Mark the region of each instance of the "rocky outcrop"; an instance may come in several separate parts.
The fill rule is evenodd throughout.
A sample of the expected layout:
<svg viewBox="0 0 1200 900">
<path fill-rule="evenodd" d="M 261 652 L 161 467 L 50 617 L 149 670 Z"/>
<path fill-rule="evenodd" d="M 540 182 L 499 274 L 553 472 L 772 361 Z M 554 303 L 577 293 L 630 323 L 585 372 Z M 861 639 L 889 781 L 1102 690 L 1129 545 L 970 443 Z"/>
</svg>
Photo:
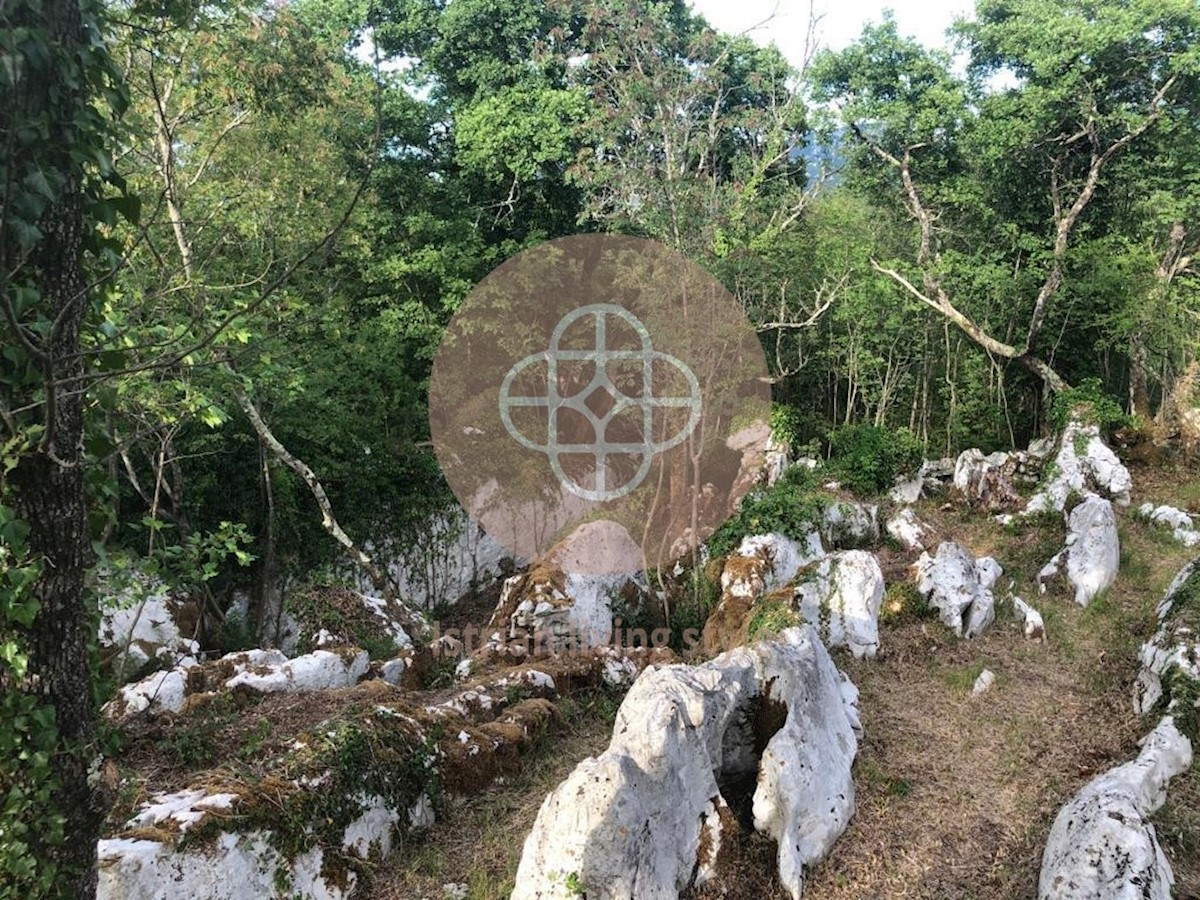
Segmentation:
<svg viewBox="0 0 1200 900">
<path fill-rule="evenodd" d="M 1164 803 L 1168 781 L 1191 766 L 1192 752 L 1191 742 L 1178 731 L 1173 718 L 1168 716 L 1144 739 L 1137 759 L 1107 772 L 1090 782 L 1060 810 L 1053 824 L 1043 856 L 1039 882 L 1039 900 L 1169 900 L 1174 879 L 1171 868 L 1159 844 L 1154 828 L 1147 818 Z"/>
<path fill-rule="evenodd" d="M 525 844 L 512 897 L 516 900 L 576 897 L 583 891 L 591 900 L 676 898 L 682 892 L 711 878 L 741 826 L 738 814 L 750 789 L 750 826 L 778 840 L 780 880 L 793 897 L 800 897 L 804 867 L 821 858 L 844 829 L 855 808 L 850 768 L 857 750 L 855 695 L 832 662 L 812 627 L 785 630 L 775 641 L 733 650 L 699 666 L 676 665 L 645 670 L 621 704 L 610 745 L 601 756 L 585 760 L 545 801 Z"/>
<path fill-rule="evenodd" d="M 1151 503 L 1145 503 L 1137 511 L 1139 517 L 1154 525 L 1171 530 L 1175 540 L 1187 547 L 1200 546 L 1200 524 L 1185 511 L 1169 506 L 1163 505 L 1156 507 Z"/>
<path fill-rule="evenodd" d="M 1061 436 L 1059 453 L 1046 469 L 1044 483 L 1027 504 L 1025 512 L 1032 513 L 1064 510 L 1073 495 L 1094 493 L 1124 507 L 1129 504 L 1132 482 L 1129 472 L 1116 455 L 1104 442 L 1097 426 L 1071 421 Z"/>
<path fill-rule="evenodd" d="M 1147 714 L 1160 705 L 1183 721 L 1196 722 L 1200 717 L 1200 656 L 1200 558 L 1182 569 L 1168 589 L 1157 610 L 1158 628 L 1153 638 L 1141 647 L 1139 657 L 1141 666 L 1135 689 L 1135 708 L 1142 714 Z"/>
<path fill-rule="evenodd" d="M 954 630 L 957 636 L 971 638 L 983 632 L 994 620 L 995 600 L 992 589 L 1002 572 L 998 563 L 990 557 L 975 558 L 968 550 L 955 542 L 945 541 L 939 545 L 935 557 L 923 552 L 915 567 L 918 589 L 932 608 L 936 609 L 942 622 Z"/>
<path fill-rule="evenodd" d="M 832 554 L 801 572 L 793 587 L 793 599 L 804 619 L 817 628 L 827 647 L 847 647 L 856 658 L 874 658 L 879 646 L 878 620 L 885 590 L 884 578 L 876 557 L 867 551 L 853 550 Z"/>
<path fill-rule="evenodd" d="M 105 705 L 104 714 L 117 720 L 138 713 L 156 714 L 181 711 L 189 701 L 239 689 L 260 693 L 297 693 L 349 686 L 358 682 L 368 671 L 369 661 L 367 652 L 356 648 L 339 648 L 335 650 L 319 650 L 289 660 L 281 651 L 256 649 L 228 655 L 209 663 L 200 663 L 188 658 L 172 669 L 155 673 L 137 682 L 122 687 L 115 698 Z"/>
<path fill-rule="evenodd" d="M 1014 484 L 1014 479 L 1020 459 L 1016 453 L 995 452 L 986 456 L 980 449 L 969 449 L 960 454 L 956 463 L 953 483 L 956 490 L 970 502 L 990 511 L 999 511 L 1011 508 L 1021 501 Z"/>
<path fill-rule="evenodd" d="M 1068 515 L 1066 546 L 1039 573 L 1038 579 L 1042 592 L 1056 578 L 1064 575 L 1074 594 L 1076 602 L 1085 606 L 1115 582 L 1120 564 L 1120 546 L 1115 511 L 1110 500 L 1089 493 Z"/>
<path fill-rule="evenodd" d="M 819 536 L 814 531 L 803 541 L 796 541 L 778 533 L 748 536 L 744 538 L 736 551 L 726 560 L 721 577 L 723 595 L 754 598 L 783 587 L 795 578 L 802 567 L 823 557 L 825 553 Z"/>
</svg>

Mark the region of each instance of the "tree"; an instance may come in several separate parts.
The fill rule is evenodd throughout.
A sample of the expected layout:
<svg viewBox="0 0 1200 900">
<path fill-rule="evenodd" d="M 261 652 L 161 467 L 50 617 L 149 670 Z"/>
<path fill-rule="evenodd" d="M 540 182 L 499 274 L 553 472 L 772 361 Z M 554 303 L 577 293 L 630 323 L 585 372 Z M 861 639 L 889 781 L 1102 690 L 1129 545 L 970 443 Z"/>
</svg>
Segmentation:
<svg viewBox="0 0 1200 900">
<path fill-rule="evenodd" d="M 1047 3 L 1042 0 L 986 0 L 978 6 L 976 20 L 958 26 L 971 54 L 969 81 L 953 76 L 947 60 L 897 36 L 893 21 L 865 31 L 859 44 L 816 61 L 813 74 L 821 97 L 838 103 L 844 120 L 868 155 L 857 164 L 889 172 L 917 229 L 912 278 L 898 265 L 875 262 L 874 267 L 910 296 L 954 324 L 989 354 L 1022 364 L 1056 391 L 1067 381 L 1045 358 L 1041 337 L 1069 273 L 1072 251 L 1088 212 L 1117 161 L 1163 124 L 1181 115 L 1177 100 L 1196 71 L 1196 9 L 1187 3 Z M 952 284 L 979 257 L 957 244 L 949 230 L 946 213 L 961 227 L 964 214 L 994 231 L 993 241 L 1008 232 L 1009 264 L 1032 268 L 1036 275 L 1019 342 L 1000 338 L 981 324 L 969 300 L 956 300 Z M 1016 82 L 1009 88 L 992 88 L 993 79 L 1005 76 Z M 999 216 L 978 215 L 982 204 L 990 204 Z M 1034 196 L 1033 207 L 1016 193 Z"/>
<path fill-rule="evenodd" d="M 109 113 L 122 110 L 125 101 L 103 42 L 103 22 L 95 5 L 74 0 L 18 1 L 0 9 L 0 82 L 8 99 L 0 111 L 4 148 L 0 160 L 0 299 L 4 311 L 5 347 L 0 366 L 0 409 L 6 429 L 3 492 L 24 528 L 7 527 L 3 536 L 9 554 L 25 532 L 31 580 L 9 577 L 0 590 L 0 639 L 6 739 L 17 743 L 5 749 L 5 818 L 25 819 L 23 834 L 4 848 L 6 877 L 16 879 L 15 894 L 86 898 L 95 892 L 94 851 L 106 798 L 89 653 L 96 625 L 85 589 L 85 572 L 91 559 L 86 487 L 84 331 L 98 295 L 95 280 L 114 259 L 103 232 L 114 224 L 119 203 L 106 197 L 105 180 L 121 188 L 108 151 Z M 32 797 L 30 778 L 50 786 L 51 810 L 40 810 L 20 799 Z M 57 738 L 47 756 L 29 744 L 31 731 L 50 726 Z"/>
</svg>

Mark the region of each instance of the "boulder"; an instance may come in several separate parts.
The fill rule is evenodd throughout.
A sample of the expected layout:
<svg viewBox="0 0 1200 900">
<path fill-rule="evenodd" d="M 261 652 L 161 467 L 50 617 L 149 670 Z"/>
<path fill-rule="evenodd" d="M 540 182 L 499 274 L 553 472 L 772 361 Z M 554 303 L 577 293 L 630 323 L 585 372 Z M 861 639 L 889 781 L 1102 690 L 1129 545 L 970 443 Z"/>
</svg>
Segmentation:
<svg viewBox="0 0 1200 900">
<path fill-rule="evenodd" d="M 526 573 L 510 577 L 504 584 L 498 604 L 488 625 L 488 631 L 498 631 L 503 642 L 526 653 L 550 653 L 603 646 L 611 641 L 613 630 L 613 604 L 618 598 L 626 609 L 636 609 L 648 598 L 649 590 L 644 575 L 564 573 L 561 569 L 539 566 Z"/>
<path fill-rule="evenodd" d="M 804 541 L 796 541 L 778 533 L 748 536 L 744 538 L 736 551 L 726 561 L 722 574 L 722 591 L 731 595 L 756 597 L 783 587 L 795 578 L 800 569 L 825 555 L 820 536 L 812 531 Z"/>
<path fill-rule="evenodd" d="M 1054 510 L 1063 511 L 1072 495 L 1092 492 L 1123 506 L 1129 505 L 1132 480 L 1128 471 L 1116 455 L 1104 442 L 1096 425 L 1085 425 L 1073 420 L 1064 429 L 1056 458 L 1047 468 L 1045 482 L 1029 501 L 1025 510 L 1027 514 Z"/>
<path fill-rule="evenodd" d="M 971 503 L 991 511 L 1000 511 L 1014 506 L 1020 502 L 1020 497 L 1012 483 L 1019 461 L 1017 454 L 997 452 L 985 456 L 980 449 L 969 449 L 960 454 L 956 463 L 953 481 L 955 489 Z"/>
<path fill-rule="evenodd" d="M 128 645 L 128 655 L 123 664 L 123 675 L 127 678 L 135 675 L 153 660 L 170 667 L 199 654 L 199 644 L 194 640 L 199 614 L 196 604 L 175 598 L 165 584 L 153 577 L 132 569 L 119 571 L 103 571 L 98 575 L 101 615 L 98 636 L 101 657 L 116 663 Z"/>
<path fill-rule="evenodd" d="M 1110 500 L 1089 493 L 1069 514 L 1066 546 L 1040 572 L 1038 578 L 1043 593 L 1050 581 L 1064 573 L 1069 584 L 1074 591 L 1076 602 L 1085 606 L 1114 583 L 1118 573 L 1120 561 L 1119 535 L 1113 506 Z"/>
<path fill-rule="evenodd" d="M 938 611 L 942 622 L 953 629 L 957 636 L 971 638 L 983 632 L 994 620 L 995 599 L 991 589 L 1002 572 L 998 563 L 989 556 L 976 560 L 970 552 L 956 542 L 944 541 L 939 546 L 934 557 L 924 552 L 915 565 L 918 589 L 932 607 Z"/>
<path fill-rule="evenodd" d="M 923 551 L 932 546 L 935 539 L 935 535 L 932 528 L 921 520 L 911 508 L 905 507 L 894 514 L 886 524 L 886 532 L 907 551 Z"/>
<path fill-rule="evenodd" d="M 1140 648 L 1139 658 L 1141 665 L 1135 688 L 1134 704 L 1139 713 L 1145 715 L 1161 704 L 1170 712 L 1183 719 L 1195 720 L 1200 714 L 1200 705 L 1189 709 L 1181 708 L 1181 703 L 1200 704 L 1200 651 L 1200 558 L 1183 568 L 1170 585 L 1157 610 L 1158 628 L 1154 636 Z"/>
<path fill-rule="evenodd" d="M 1154 525 L 1171 529 L 1174 539 L 1187 547 L 1200 546 L 1200 525 L 1187 513 L 1177 508 L 1164 505 L 1156 507 L 1151 503 L 1144 503 L 1137 511 L 1139 517 Z"/>
<path fill-rule="evenodd" d="M 1052 827 L 1043 856 L 1039 882 L 1039 900 L 1170 900 L 1174 880 L 1171 868 L 1148 817 L 1164 803 L 1168 781 L 1191 766 L 1192 752 L 1191 742 L 1179 732 L 1172 717 L 1168 716 L 1142 741 L 1138 759 L 1111 770 L 1091 781 L 1059 811 Z"/>
<path fill-rule="evenodd" d="M 793 588 L 794 601 L 805 620 L 818 628 L 822 639 L 828 647 L 846 646 L 856 658 L 874 658 L 879 646 L 878 620 L 885 589 L 884 578 L 877 559 L 873 554 L 859 549 L 832 554 L 802 572 Z"/>
<path fill-rule="evenodd" d="M 546 799 L 525 842 L 512 899 L 576 898 L 583 889 L 591 900 L 666 900 L 710 879 L 741 825 L 736 813 L 752 784 L 752 826 L 779 841 L 779 878 L 792 897 L 800 897 L 804 867 L 821 858 L 844 829 L 855 808 L 850 770 L 857 748 L 855 697 L 810 626 L 784 631 L 777 640 L 734 650 L 698 666 L 675 665 L 644 670 L 619 708 L 610 745 L 599 757 L 586 759 Z"/>
<path fill-rule="evenodd" d="M 848 500 L 833 500 L 825 507 L 820 524 L 820 536 L 830 549 L 857 549 L 871 547 L 878 543 L 880 536 L 880 529 L 877 505 L 870 505 Z"/>
</svg>

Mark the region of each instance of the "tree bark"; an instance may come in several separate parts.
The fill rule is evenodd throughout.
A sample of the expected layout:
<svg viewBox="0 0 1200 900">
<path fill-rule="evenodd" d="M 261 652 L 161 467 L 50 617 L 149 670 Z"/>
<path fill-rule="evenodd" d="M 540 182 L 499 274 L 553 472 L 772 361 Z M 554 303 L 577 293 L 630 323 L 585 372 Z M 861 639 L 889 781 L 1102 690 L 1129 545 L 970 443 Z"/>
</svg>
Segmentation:
<svg viewBox="0 0 1200 900">
<path fill-rule="evenodd" d="M 37 826 L 30 836 L 36 856 L 55 871 L 52 896 L 75 899 L 95 897 L 96 885 L 95 853 L 108 794 L 89 784 L 89 771 L 100 774 L 102 758 L 96 745 L 97 719 L 89 654 L 95 628 L 84 590 L 85 572 L 91 561 L 83 462 L 84 397 L 80 391 L 56 391 L 54 384 L 79 377 L 83 373 L 80 334 L 90 297 L 84 270 L 83 174 L 71 155 L 77 141 L 74 120 L 90 102 L 78 82 L 79 72 L 50 67 L 29 70 L 0 120 L 7 130 L 12 116 L 43 117 L 52 132 L 35 150 L 20 149 L 8 161 L 15 168 L 27 163 L 26 154 L 36 151 L 40 168 L 57 171 L 66 181 L 37 224 L 42 235 L 27 258 L 17 261 L 21 280 L 38 288 L 41 316 L 55 324 L 48 334 L 26 339 L 45 387 L 40 423 L 43 429 L 37 447 L 22 455 L 10 476 L 16 514 L 30 526 L 29 549 L 42 565 L 32 591 L 41 605 L 26 634 L 29 650 L 29 671 L 24 687 L 54 709 L 58 747 L 49 764 L 58 785 L 53 796 L 54 810 L 64 817 L 64 840 L 55 846 Z M 80 7 L 75 0 L 44 0 L 41 6 L 19 5 L 9 22 L 44 31 L 50 44 L 69 59 L 88 45 Z M 2 264 L 7 267 L 17 254 L 6 232 Z"/>
</svg>

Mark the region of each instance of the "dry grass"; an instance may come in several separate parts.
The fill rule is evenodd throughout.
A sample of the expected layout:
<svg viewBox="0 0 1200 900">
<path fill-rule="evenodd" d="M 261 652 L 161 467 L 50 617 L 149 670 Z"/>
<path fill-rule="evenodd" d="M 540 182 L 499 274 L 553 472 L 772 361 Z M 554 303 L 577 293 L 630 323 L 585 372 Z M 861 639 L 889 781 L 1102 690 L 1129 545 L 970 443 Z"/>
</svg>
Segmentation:
<svg viewBox="0 0 1200 900">
<path fill-rule="evenodd" d="M 468 900 L 501 900 L 511 893 L 524 839 L 531 829 L 543 800 L 583 758 L 600 754 L 609 742 L 617 701 L 603 693 L 562 700 L 559 704 L 560 719 L 556 731 L 523 757 L 520 772 L 453 807 L 446 818 L 422 834 L 411 836 L 373 873 L 365 895 L 375 900 L 441 900 L 445 883 L 468 884 Z"/>
<path fill-rule="evenodd" d="M 987 520 L 933 507 L 923 510 L 943 531 L 979 554 L 995 555 L 1017 583 L 1015 589 L 1039 608 L 1047 622 L 1048 643 L 1028 643 L 1004 607 L 996 625 L 976 641 L 957 641 L 938 623 L 905 622 L 884 631 L 882 655 L 873 662 L 838 660 L 861 690 L 860 709 L 867 734 L 854 770 L 859 809 L 846 833 L 806 882 L 805 898 L 920 898 L 994 900 L 1035 897 L 1042 850 L 1056 812 L 1069 797 L 1096 774 L 1132 758 L 1149 724 L 1133 715 L 1129 693 L 1136 673 L 1136 648 L 1153 632 L 1154 608 L 1174 574 L 1195 555 L 1125 514 L 1122 523 L 1122 572 L 1115 587 L 1084 610 L 1063 596 L 1038 597 L 1032 581 L 1038 568 L 1060 545 L 1061 533 L 1034 528 L 1015 535 Z M 1176 870 L 1178 898 L 1200 897 L 1200 773 L 1195 769 L 1172 784 L 1172 801 L 1158 818 L 1161 836 Z M 1162 502 L 1193 494 L 1195 480 L 1184 484 L 1162 475 L 1143 496 Z M 983 697 L 970 697 L 971 683 L 985 665 L 997 674 L 996 684 Z"/>
</svg>

